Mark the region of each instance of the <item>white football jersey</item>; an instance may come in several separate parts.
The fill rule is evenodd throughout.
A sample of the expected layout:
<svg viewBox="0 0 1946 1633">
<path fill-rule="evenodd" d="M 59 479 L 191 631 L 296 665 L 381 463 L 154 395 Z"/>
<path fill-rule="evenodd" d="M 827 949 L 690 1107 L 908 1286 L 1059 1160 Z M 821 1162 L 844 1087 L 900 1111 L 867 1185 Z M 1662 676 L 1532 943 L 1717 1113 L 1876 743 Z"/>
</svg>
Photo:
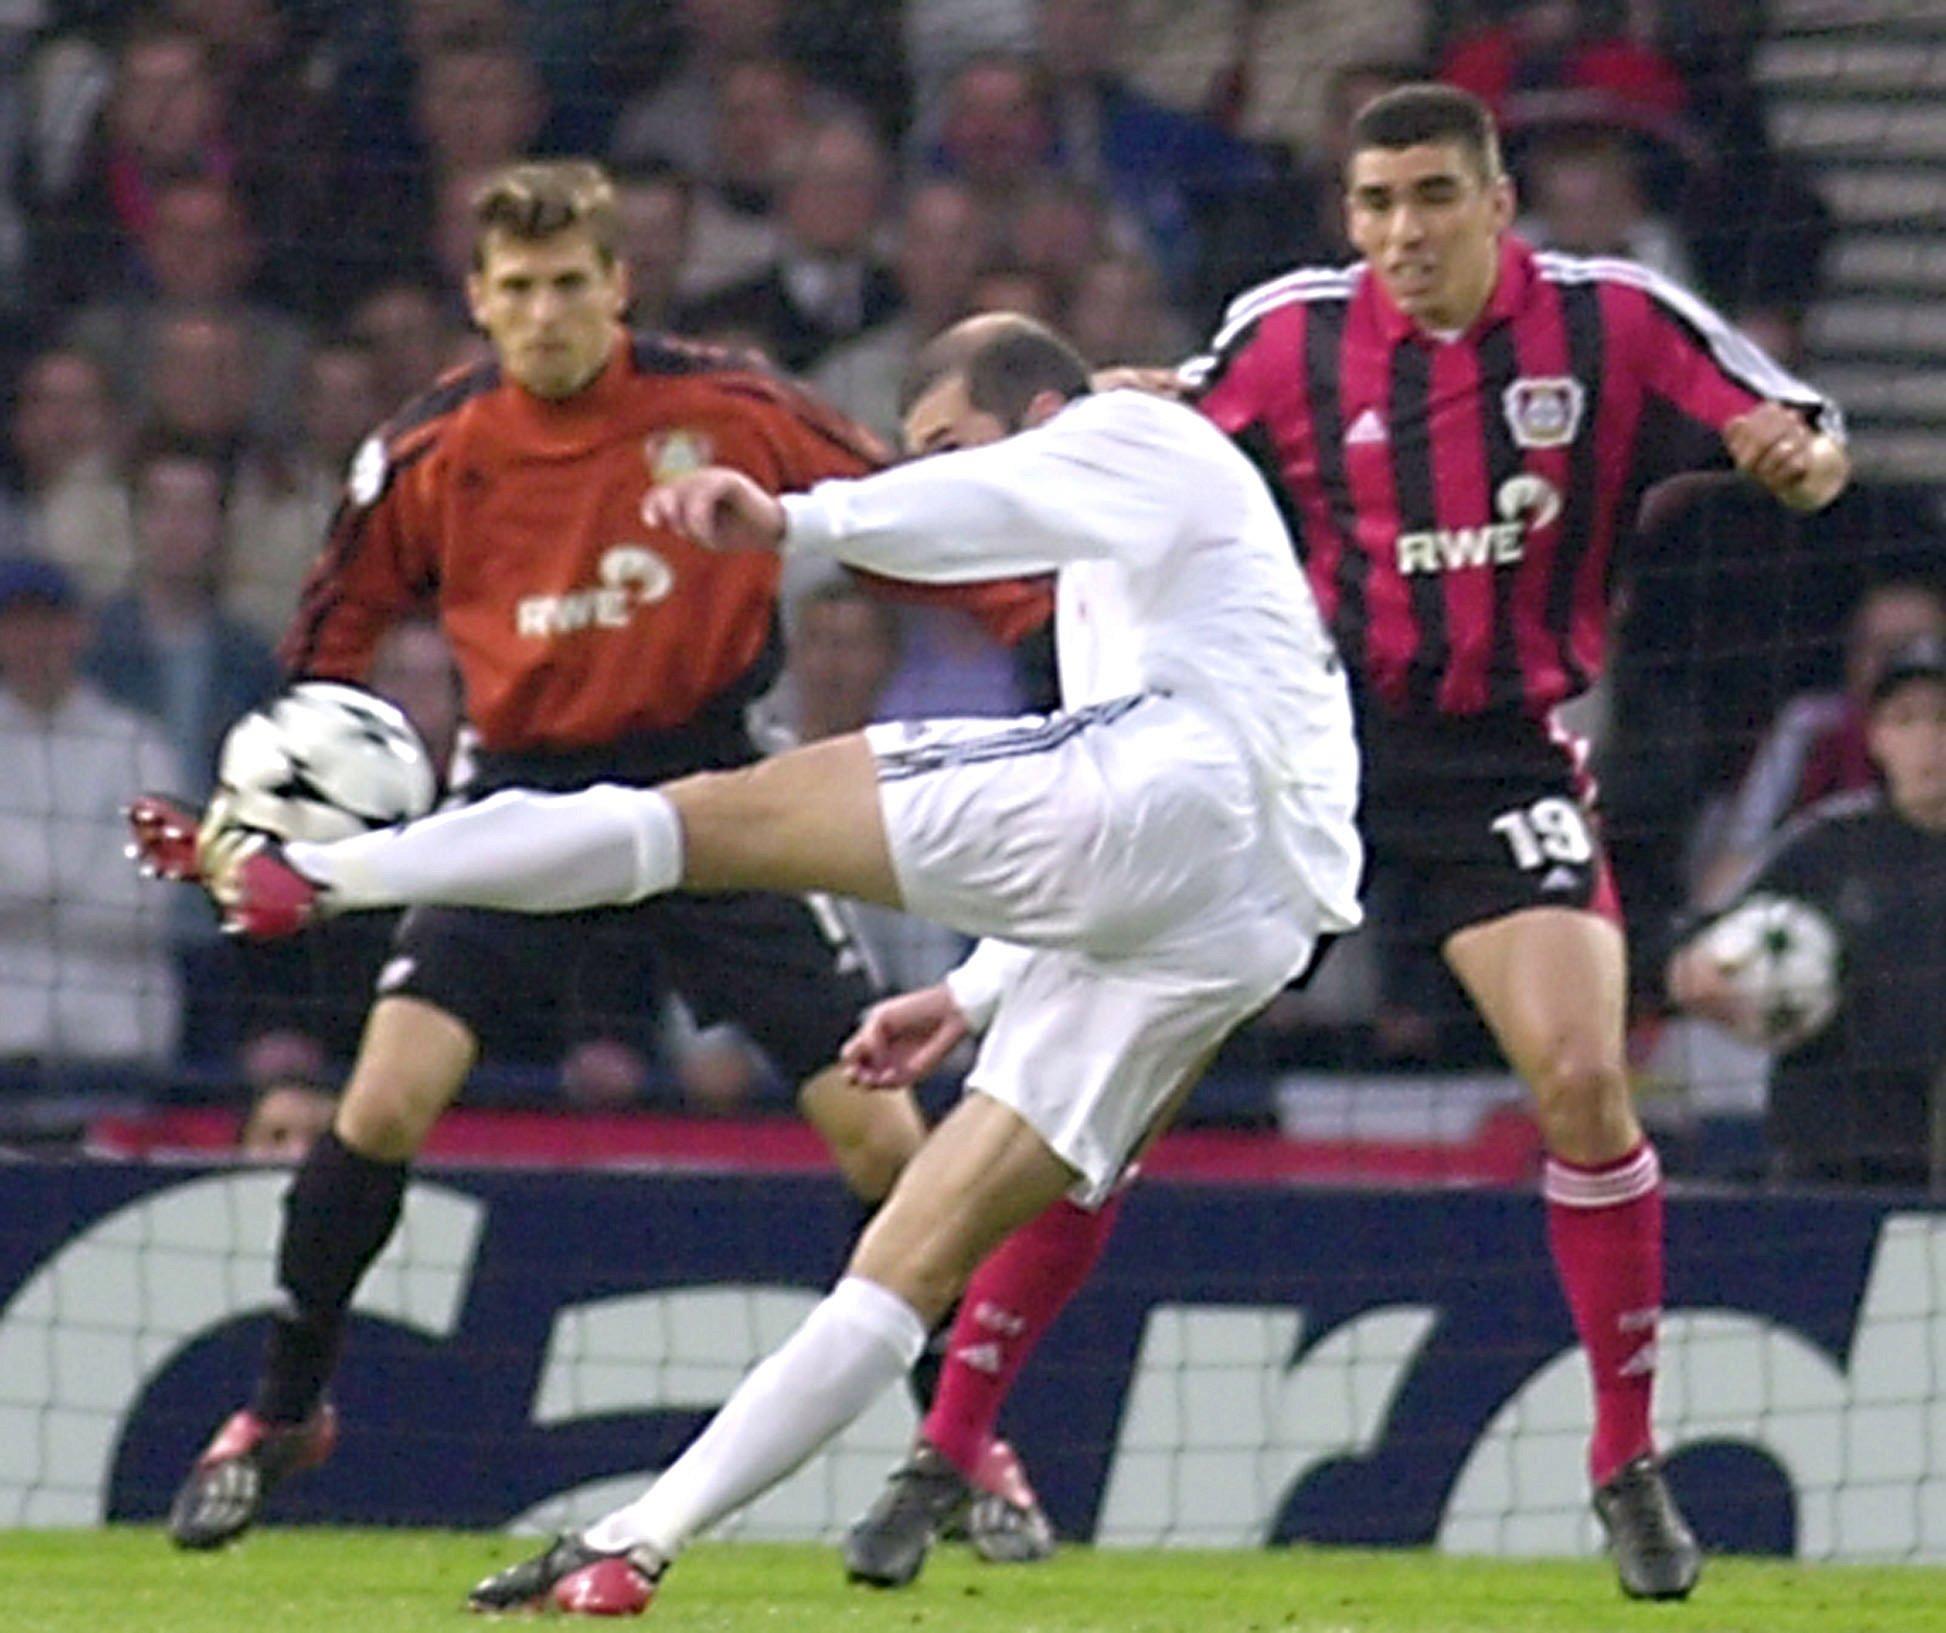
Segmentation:
<svg viewBox="0 0 1946 1633">
<path fill-rule="evenodd" d="M 1205 417 L 1175 402 L 1132 390 L 1081 397 L 1036 428 L 987 446 L 932 456 L 864 479 L 821 483 L 808 494 L 785 496 L 789 551 L 827 555 L 878 573 L 920 581 L 951 582 L 1057 573 L 1056 643 L 1063 705 L 1071 708 L 1143 691 L 1167 692 L 1196 706 L 1228 730 L 1251 770 L 1266 840 L 1293 875 L 1293 891 L 1318 905 L 1322 930 L 1355 927 L 1361 854 L 1355 827 L 1358 763 L 1346 680 L 1269 490 L 1245 457 Z"/>
</svg>

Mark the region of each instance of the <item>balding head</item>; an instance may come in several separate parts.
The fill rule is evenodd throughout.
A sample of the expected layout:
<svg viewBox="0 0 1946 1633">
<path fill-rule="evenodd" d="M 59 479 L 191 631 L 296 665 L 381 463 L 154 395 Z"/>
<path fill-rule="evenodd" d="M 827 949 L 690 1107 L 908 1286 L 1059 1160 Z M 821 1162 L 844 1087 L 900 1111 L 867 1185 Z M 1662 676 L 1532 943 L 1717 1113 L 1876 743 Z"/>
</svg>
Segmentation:
<svg viewBox="0 0 1946 1633">
<path fill-rule="evenodd" d="M 1091 389 L 1087 365 L 1067 341 L 1045 325 L 1014 313 L 985 313 L 957 323 L 923 347 L 908 372 L 900 399 L 907 445 L 913 452 L 933 452 L 993 441 L 1042 421 L 1063 404 Z"/>
<path fill-rule="evenodd" d="M 1062 337 L 1038 321 L 1014 313 L 990 312 L 964 319 L 936 337 L 921 350 L 908 371 L 901 397 L 902 408 L 907 408 L 949 376 L 963 377 L 974 405 L 1009 421 L 1015 420 L 1031 398 L 1041 391 L 1053 391 L 1065 400 L 1089 390 L 1089 370 L 1080 356 Z"/>
</svg>

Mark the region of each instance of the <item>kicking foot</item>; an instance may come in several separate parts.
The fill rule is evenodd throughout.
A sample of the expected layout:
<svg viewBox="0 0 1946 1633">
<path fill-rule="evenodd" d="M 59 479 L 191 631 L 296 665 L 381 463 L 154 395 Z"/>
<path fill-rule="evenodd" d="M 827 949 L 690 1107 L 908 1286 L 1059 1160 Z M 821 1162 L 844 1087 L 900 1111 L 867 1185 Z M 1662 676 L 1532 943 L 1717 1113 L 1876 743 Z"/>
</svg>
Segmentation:
<svg viewBox="0 0 1946 1633">
<path fill-rule="evenodd" d="M 324 1402 L 301 1425 L 272 1424 L 249 1410 L 240 1410 L 227 1419 L 190 1471 L 175 1496 L 168 1519 L 168 1532 L 178 1547 L 195 1550 L 214 1549 L 235 1540 L 254 1524 L 269 1493 L 290 1475 L 323 1464 L 335 1447 L 338 1430 L 336 1412 Z"/>
<path fill-rule="evenodd" d="M 484 1579 L 471 1590 L 467 1603 L 474 1611 L 493 1612 L 553 1608 L 573 1614 L 618 1616 L 640 1614 L 650 1605 L 667 1564 L 645 1547 L 610 1554 L 590 1548 L 577 1533 L 566 1533 L 543 1552 Z"/>
<path fill-rule="evenodd" d="M 201 883 L 202 876 L 197 854 L 199 818 L 188 808 L 165 795 L 145 794 L 135 797 L 123 811 L 131 833 L 126 853 L 145 876 L 173 882 Z"/>
<path fill-rule="evenodd" d="M 322 891 L 289 862 L 274 834 L 223 820 L 213 802 L 211 817 L 202 822 L 184 806 L 165 796 L 146 794 L 136 797 L 124 811 L 131 832 L 127 853 L 147 877 L 202 885 L 218 906 L 224 931 L 253 940 L 283 939 L 303 929 L 320 913 Z"/>
<path fill-rule="evenodd" d="M 208 887 L 219 908 L 223 931 L 254 941 L 283 939 L 301 931 L 320 915 L 321 888 L 300 872 L 287 860 L 279 843 L 263 837 L 225 861 L 219 872 L 213 872 Z"/>
<path fill-rule="evenodd" d="M 1594 1492 L 1593 1505 L 1605 1531 L 1623 1591 L 1632 1598 L 1664 1600 L 1685 1598 L 1697 1584 L 1703 1559 L 1698 1543 L 1676 1505 L 1663 1476 L 1653 1459 L 1646 1455 L 1630 1462 Z"/>
</svg>

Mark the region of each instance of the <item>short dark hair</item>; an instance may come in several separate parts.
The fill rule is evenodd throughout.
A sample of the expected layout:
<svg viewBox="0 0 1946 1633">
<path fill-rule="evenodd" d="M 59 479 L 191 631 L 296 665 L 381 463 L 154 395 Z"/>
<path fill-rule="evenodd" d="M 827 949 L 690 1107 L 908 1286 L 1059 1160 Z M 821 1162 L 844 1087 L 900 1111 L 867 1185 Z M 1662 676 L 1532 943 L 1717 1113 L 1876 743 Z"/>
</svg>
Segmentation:
<svg viewBox="0 0 1946 1633">
<path fill-rule="evenodd" d="M 993 414 L 1009 426 L 1018 426 L 1034 396 L 1051 389 L 1067 400 L 1090 391 L 1090 369 L 1080 354 L 1062 337 L 1035 320 L 1013 313 L 991 313 L 964 320 L 943 332 L 922 348 L 907 371 L 898 402 L 902 416 L 944 380 L 956 376 L 964 379 L 970 404 L 981 411 Z"/>
<path fill-rule="evenodd" d="M 1370 148 L 1403 149 L 1432 143 L 1453 142 L 1465 150 L 1483 179 L 1496 180 L 1503 172 L 1498 135 L 1490 109 L 1474 94 L 1450 85 L 1423 82 L 1404 85 L 1376 96 L 1358 112 L 1351 125 L 1349 152 L 1353 155 Z"/>
<path fill-rule="evenodd" d="M 535 243 L 577 227 L 588 229 L 604 262 L 612 264 L 618 254 L 619 225 L 613 184 L 603 167 L 583 158 L 513 164 L 494 172 L 474 194 L 471 202 L 476 228 L 474 266 L 483 267 L 487 239 L 496 230 L 520 242 Z"/>
</svg>

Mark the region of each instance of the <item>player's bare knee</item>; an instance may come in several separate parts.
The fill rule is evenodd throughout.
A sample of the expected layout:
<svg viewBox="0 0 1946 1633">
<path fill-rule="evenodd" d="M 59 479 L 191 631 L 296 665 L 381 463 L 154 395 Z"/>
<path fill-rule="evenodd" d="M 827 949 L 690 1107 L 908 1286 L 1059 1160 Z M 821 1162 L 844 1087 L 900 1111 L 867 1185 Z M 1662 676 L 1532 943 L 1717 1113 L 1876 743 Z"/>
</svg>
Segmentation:
<svg viewBox="0 0 1946 1633">
<path fill-rule="evenodd" d="M 889 1128 L 872 1127 L 861 1131 L 852 1138 L 835 1146 L 833 1154 L 847 1186 L 862 1202 L 878 1202 L 888 1195 L 914 1149 L 914 1142 L 904 1137 L 902 1131 Z"/>
<path fill-rule="evenodd" d="M 1548 1053 L 1529 1079 L 1535 1098 L 1537 1115 L 1549 1149 L 1572 1160 L 1598 1160 L 1612 1141 L 1617 1124 L 1632 1117 L 1626 1067 L 1608 1051 L 1565 1043 Z"/>
<path fill-rule="evenodd" d="M 335 1125 L 341 1140 L 357 1153 L 376 1161 L 398 1162 L 414 1158 L 458 1086 L 423 1077 L 404 1075 L 360 1075 L 356 1071 L 342 1098 Z"/>
</svg>

